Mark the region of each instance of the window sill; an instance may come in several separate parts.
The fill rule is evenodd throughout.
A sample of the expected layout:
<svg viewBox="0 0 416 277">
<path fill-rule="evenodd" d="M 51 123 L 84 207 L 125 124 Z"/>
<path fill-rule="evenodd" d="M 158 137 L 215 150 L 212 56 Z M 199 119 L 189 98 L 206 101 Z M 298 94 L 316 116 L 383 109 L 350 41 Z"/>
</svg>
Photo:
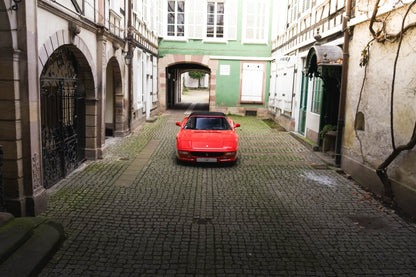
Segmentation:
<svg viewBox="0 0 416 277">
<path fill-rule="evenodd" d="M 262 45 L 268 45 L 268 42 L 263 40 L 255 41 L 245 40 L 247 41 L 242 41 L 242 44 L 248 44 L 246 45 L 250 44 L 255 45 L 253 44 Z"/>
<path fill-rule="evenodd" d="M 249 105 L 264 105 L 264 102 L 262 101 L 248 101 L 244 100 L 246 101 L 240 101 L 240 104 Z"/>
<path fill-rule="evenodd" d="M 187 42 L 188 40 L 187 38 L 183 37 L 172 37 L 166 36 L 162 38 L 164 39 L 162 40 L 167 41 L 183 42 Z"/>
<path fill-rule="evenodd" d="M 226 44 L 229 42 L 225 39 L 220 39 L 210 38 L 206 38 L 201 41 L 204 43 L 217 43 Z"/>
</svg>

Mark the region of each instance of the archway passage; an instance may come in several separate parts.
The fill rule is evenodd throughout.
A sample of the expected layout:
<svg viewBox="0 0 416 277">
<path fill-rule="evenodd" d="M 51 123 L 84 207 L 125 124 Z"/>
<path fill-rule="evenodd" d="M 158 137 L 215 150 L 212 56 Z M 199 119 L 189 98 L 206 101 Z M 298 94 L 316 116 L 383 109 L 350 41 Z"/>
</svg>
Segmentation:
<svg viewBox="0 0 416 277">
<path fill-rule="evenodd" d="M 69 46 L 62 46 L 55 51 L 49 58 L 42 72 L 40 80 L 41 108 L 42 159 L 43 165 L 43 184 L 45 188 L 49 188 L 74 170 L 85 159 L 85 85 L 79 67 L 76 56 L 71 50 Z"/>
<path fill-rule="evenodd" d="M 309 50 L 306 61 L 306 75 L 314 80 L 319 78 L 321 81 L 315 83 L 319 85 L 313 89 L 313 102 L 318 106 L 317 111 L 320 116 L 319 132 L 327 125 L 337 125 L 340 91 L 342 64 L 342 50 L 340 47 L 332 45 L 316 45 Z M 318 139 L 320 145 L 322 141 Z"/>
<path fill-rule="evenodd" d="M 166 107 L 169 109 L 188 109 L 191 105 L 194 110 L 209 110 L 210 78 L 211 70 L 207 67 L 199 64 L 191 63 L 179 63 L 166 68 L 166 79 L 167 88 Z M 198 87 L 188 88 L 185 85 L 190 81 L 189 72 L 201 72 L 207 74 L 207 77 L 202 78 L 204 83 L 201 88 L 201 81 L 198 81 Z"/>
<path fill-rule="evenodd" d="M 119 64 L 114 56 L 109 62 L 107 66 L 106 73 L 105 110 L 105 136 L 117 136 L 117 134 L 122 133 L 123 114 L 122 113 L 123 109 L 122 92 L 122 81 Z"/>
</svg>

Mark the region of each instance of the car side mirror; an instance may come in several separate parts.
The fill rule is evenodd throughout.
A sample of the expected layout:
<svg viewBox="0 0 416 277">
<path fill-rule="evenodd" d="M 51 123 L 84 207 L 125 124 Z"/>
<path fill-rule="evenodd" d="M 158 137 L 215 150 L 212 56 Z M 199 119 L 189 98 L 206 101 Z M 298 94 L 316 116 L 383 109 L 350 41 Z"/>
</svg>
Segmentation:
<svg viewBox="0 0 416 277">
<path fill-rule="evenodd" d="M 182 127 L 181 124 L 181 122 L 176 122 L 176 125 Z"/>
<path fill-rule="evenodd" d="M 236 123 L 235 126 L 235 128 L 242 126 L 238 123 Z"/>
</svg>

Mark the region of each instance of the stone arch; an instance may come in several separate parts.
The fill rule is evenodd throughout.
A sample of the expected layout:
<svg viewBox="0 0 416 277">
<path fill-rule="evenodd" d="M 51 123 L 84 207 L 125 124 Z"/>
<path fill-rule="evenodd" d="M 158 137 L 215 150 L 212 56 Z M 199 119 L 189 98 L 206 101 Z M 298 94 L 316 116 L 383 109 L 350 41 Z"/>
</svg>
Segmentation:
<svg viewBox="0 0 416 277">
<path fill-rule="evenodd" d="M 211 74 L 211 70 L 207 67 L 196 63 L 191 63 L 188 62 L 184 63 L 177 63 L 166 68 L 167 78 L 166 83 L 168 84 L 166 93 L 167 100 L 167 108 L 175 108 L 178 104 L 182 103 L 180 95 L 181 95 L 181 91 L 183 86 L 181 75 L 186 72 L 193 71 L 201 71 L 207 74 Z M 209 109 L 209 105 L 205 108 Z"/>
<path fill-rule="evenodd" d="M 123 90 L 123 85 L 121 73 L 120 64 L 117 58 L 113 56 L 113 57 L 108 60 L 106 71 L 106 78 L 105 101 L 105 110 L 104 114 L 105 120 L 106 136 L 124 136 L 126 131 L 125 120 L 123 120 L 124 116 L 123 115 L 124 108 L 123 97 L 124 99 Z"/>
<path fill-rule="evenodd" d="M 203 69 L 210 75 L 209 82 L 209 103 L 210 109 L 215 106 L 216 71 L 217 72 L 218 61 L 210 59 L 209 56 L 191 55 L 166 55 L 164 58 L 160 59 L 158 65 L 159 71 L 158 75 L 159 79 L 159 103 L 161 111 L 168 108 L 172 101 L 169 91 L 173 89 L 174 82 L 171 76 L 176 77 L 179 72 L 184 69 Z"/>
<path fill-rule="evenodd" d="M 85 157 L 88 159 L 96 159 L 101 155 L 99 147 L 98 136 L 101 131 L 98 122 L 98 101 L 96 86 L 97 83 L 96 66 L 88 47 L 84 41 L 78 36 L 72 38 L 68 30 L 59 30 L 52 35 L 40 46 L 38 53 L 38 69 L 40 75 L 51 54 L 57 49 L 62 46 L 69 47 L 76 57 L 80 70 L 80 77 L 87 82 L 83 82 L 85 93 L 85 119 L 86 123 L 85 134 L 86 138 L 85 145 Z"/>
<path fill-rule="evenodd" d="M 38 61 L 38 71 L 40 75 L 48 59 L 53 52 L 60 47 L 66 45 L 72 45 L 76 47 L 80 53 L 76 54 L 83 58 L 81 59 L 86 61 L 82 64 L 89 67 L 92 74 L 94 84 L 97 84 L 96 67 L 95 63 L 88 46 L 79 36 L 75 36 L 72 40 L 70 33 L 66 30 L 61 30 L 56 32 L 52 35 L 43 43 L 39 49 L 38 53 L 39 57 Z M 90 95 L 87 97 L 96 98 L 96 92 L 94 92 L 94 95 Z"/>
<path fill-rule="evenodd" d="M 41 60 L 44 65 L 40 73 L 41 123 L 42 142 L 44 150 L 42 154 L 43 163 L 44 187 L 50 187 L 73 170 L 85 159 L 96 159 L 98 154 L 98 141 L 97 136 L 99 127 L 98 122 L 98 101 L 95 97 L 96 93 L 93 73 L 86 57 L 80 49 L 73 44 L 62 44 L 49 55 L 47 60 Z M 56 145 L 55 141 L 62 140 L 67 142 L 58 150 L 46 148 L 51 140 Z M 48 116 L 52 113 L 62 117 L 58 122 Z M 54 168 L 61 166 L 60 172 L 54 172 Z M 47 135 L 51 133 L 64 134 L 60 136 Z M 56 98 L 56 105 L 49 102 Z"/>
</svg>

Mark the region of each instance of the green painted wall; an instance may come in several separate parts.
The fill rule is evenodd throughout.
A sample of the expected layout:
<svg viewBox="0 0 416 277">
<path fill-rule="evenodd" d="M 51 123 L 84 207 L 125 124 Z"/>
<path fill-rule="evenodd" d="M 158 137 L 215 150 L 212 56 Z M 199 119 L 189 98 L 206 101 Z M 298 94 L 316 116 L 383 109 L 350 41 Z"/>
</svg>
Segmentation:
<svg viewBox="0 0 416 277">
<path fill-rule="evenodd" d="M 216 56 L 239 57 L 256 57 L 267 58 L 271 57 L 272 44 L 271 43 L 273 8 L 274 0 L 270 0 L 270 12 L 268 43 L 266 44 L 242 44 L 243 8 L 243 0 L 238 0 L 238 11 L 237 40 L 231 40 L 226 43 L 203 42 L 202 40 L 192 39 L 185 41 L 172 41 L 160 39 L 159 43 L 159 57 L 163 58 L 166 54 L 187 55 Z M 216 78 L 216 106 L 223 107 L 234 107 L 239 106 L 238 103 L 240 96 L 240 76 L 241 60 L 234 60 L 226 59 L 218 61 L 218 71 L 221 65 L 230 65 L 230 76 L 221 75 L 217 71 Z M 242 105 L 240 106 L 257 108 L 266 107 L 268 102 L 269 94 L 271 64 L 267 61 L 266 66 L 265 97 L 264 105 Z"/>
<path fill-rule="evenodd" d="M 268 44 L 242 44 L 243 8 L 243 1 L 239 0 L 238 3 L 237 40 L 230 40 L 226 43 L 203 42 L 202 40 L 172 41 L 168 41 L 161 39 L 159 42 L 159 56 L 163 57 L 167 54 L 192 55 L 228 56 L 259 57 L 271 57 L 271 34 L 273 13 L 272 15 L 274 1 L 270 0 L 270 4 Z"/>
<path fill-rule="evenodd" d="M 159 43 L 159 56 L 162 57 L 168 54 L 191 55 L 198 55 L 221 56 L 232 56 L 255 57 L 271 57 L 271 44 L 267 45 L 243 44 L 239 41 L 230 41 L 227 43 L 212 43 L 202 42 L 202 40 L 189 40 L 186 42 L 169 41 L 161 40 Z"/>
<path fill-rule="evenodd" d="M 241 61 L 224 60 L 220 60 L 218 64 L 218 69 L 222 65 L 230 65 L 230 76 L 224 75 L 219 75 L 217 72 L 216 81 L 216 105 L 220 107 L 233 107 L 237 106 L 239 100 L 240 86 L 240 67 Z"/>
<path fill-rule="evenodd" d="M 219 107 L 234 107 L 239 106 L 238 103 L 240 95 L 240 75 L 241 65 L 242 61 L 236 60 L 218 60 L 218 71 L 221 65 L 230 65 L 230 75 L 221 75 L 217 71 L 216 80 L 216 105 Z M 271 67 L 271 63 L 267 61 L 266 66 L 266 73 L 265 96 L 265 103 L 269 102 L 268 101 L 269 95 L 269 88 L 270 84 L 268 76 L 270 76 Z M 251 107 L 255 108 L 260 107 L 265 107 L 262 105 L 255 105 L 249 104 L 251 105 L 239 105 L 245 107 Z"/>
</svg>

